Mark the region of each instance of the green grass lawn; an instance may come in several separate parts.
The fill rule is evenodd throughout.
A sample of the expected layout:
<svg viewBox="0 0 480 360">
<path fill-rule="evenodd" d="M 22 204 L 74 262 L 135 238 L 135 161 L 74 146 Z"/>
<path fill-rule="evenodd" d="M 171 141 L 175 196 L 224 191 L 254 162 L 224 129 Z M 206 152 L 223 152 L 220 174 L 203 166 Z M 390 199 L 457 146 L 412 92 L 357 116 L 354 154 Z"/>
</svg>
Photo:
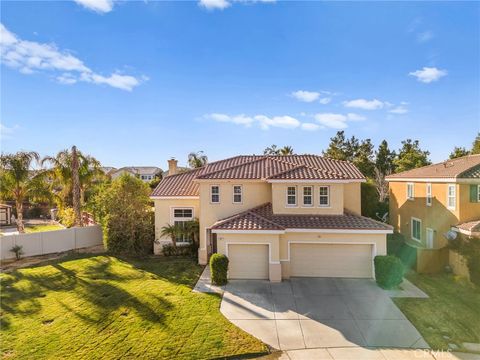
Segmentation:
<svg viewBox="0 0 480 360">
<path fill-rule="evenodd" d="M 42 232 L 49 231 L 59 230 L 64 229 L 62 226 L 55 224 L 40 224 L 38 225 L 26 225 L 25 228 L 25 232 L 28 233 Z"/>
<path fill-rule="evenodd" d="M 48 358 L 78 358 L 95 359 L 106 358 L 205 359 L 267 352 L 265 345 L 228 322 L 219 311 L 221 298 L 217 295 L 192 293 L 191 289 L 203 269 L 192 261 L 187 259 L 152 258 L 141 260 L 123 259 L 111 256 L 85 256 L 81 258 L 57 260 L 40 266 L 22 269 L 8 274 L 0 274 L 1 284 L 1 350 L 3 358 L 29 359 Z"/>
<path fill-rule="evenodd" d="M 424 275 L 413 273 L 406 277 L 429 295 L 429 299 L 418 299 L 398 298 L 394 300 L 397 305 L 420 332 L 433 349 L 442 350 L 448 350 L 448 343 L 453 343 L 461 347 L 463 342 L 480 343 L 480 289 L 451 275 L 444 274 L 432 275 Z"/>
</svg>

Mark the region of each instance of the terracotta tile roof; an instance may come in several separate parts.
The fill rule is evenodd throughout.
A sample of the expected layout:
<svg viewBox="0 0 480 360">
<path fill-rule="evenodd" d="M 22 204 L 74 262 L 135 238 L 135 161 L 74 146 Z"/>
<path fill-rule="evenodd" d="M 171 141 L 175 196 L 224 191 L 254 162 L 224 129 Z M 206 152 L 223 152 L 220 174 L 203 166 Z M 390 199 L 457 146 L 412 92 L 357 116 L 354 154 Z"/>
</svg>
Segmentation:
<svg viewBox="0 0 480 360">
<path fill-rule="evenodd" d="M 211 163 L 202 168 L 188 171 L 184 173 L 165 177 L 153 192 L 151 196 L 198 196 L 198 185 L 194 180 L 211 179 L 229 179 L 266 180 L 270 179 L 299 180 L 363 180 L 364 178 L 360 171 L 352 164 L 348 162 L 330 159 L 315 155 L 298 155 L 276 156 L 253 155 L 249 156 L 238 156 Z"/>
<path fill-rule="evenodd" d="M 471 155 L 449 160 L 439 163 L 391 175 L 385 179 L 392 181 L 396 179 L 409 178 L 480 178 L 480 154 L 475 155 Z"/>
<path fill-rule="evenodd" d="M 456 228 L 469 232 L 473 233 L 476 232 L 480 232 L 480 220 L 477 220 L 473 221 L 467 222 L 460 224 L 456 225 Z"/>
<path fill-rule="evenodd" d="M 331 229 L 354 230 L 392 230 L 391 226 L 366 217 L 347 213 L 343 215 L 328 215 L 284 214 L 273 214 L 271 203 L 267 203 L 223 220 L 218 221 L 211 229 L 234 230 L 272 230 L 295 229 Z"/>
</svg>

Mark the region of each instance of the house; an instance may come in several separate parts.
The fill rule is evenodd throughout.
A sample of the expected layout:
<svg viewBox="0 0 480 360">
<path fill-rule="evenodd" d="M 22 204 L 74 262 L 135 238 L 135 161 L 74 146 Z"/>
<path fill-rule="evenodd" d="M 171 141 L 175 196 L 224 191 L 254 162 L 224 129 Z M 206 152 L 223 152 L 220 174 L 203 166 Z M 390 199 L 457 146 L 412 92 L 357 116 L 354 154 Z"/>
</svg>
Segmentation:
<svg viewBox="0 0 480 360">
<path fill-rule="evenodd" d="M 470 236 L 480 233 L 480 155 L 470 155 L 388 176 L 390 199 L 390 221 L 396 231 L 404 235 L 408 244 L 417 249 L 417 272 L 436 272 L 442 270 L 449 262 L 449 252 L 446 246 L 448 242 L 447 238 L 452 230 Z"/>
<path fill-rule="evenodd" d="M 129 167 L 123 167 L 110 172 L 110 175 L 113 180 L 126 173 L 137 177 L 145 182 L 149 182 L 162 174 L 162 170 L 157 167 L 141 166 Z"/>
<path fill-rule="evenodd" d="M 0 204 L 0 225 L 4 225 L 4 226 L 13 224 L 12 223 L 12 206 L 5 204 Z"/>
<path fill-rule="evenodd" d="M 169 161 L 169 175 L 162 180 L 152 194 L 155 205 L 155 253 L 161 253 L 162 245 L 170 240 L 161 237 L 161 228 L 167 224 L 178 224 L 198 217 L 200 225 L 199 264 L 206 264 L 211 253 L 222 253 L 229 257 L 229 279 L 268 279 L 276 281 L 294 276 L 319 277 L 323 276 L 369 278 L 374 276 L 373 256 L 386 254 L 386 234 L 392 232 L 392 227 L 361 215 L 361 183 L 366 180 L 353 164 L 312 155 L 262 156 L 238 156 L 211 163 L 203 167 L 176 175 L 177 162 L 173 159 Z"/>
</svg>

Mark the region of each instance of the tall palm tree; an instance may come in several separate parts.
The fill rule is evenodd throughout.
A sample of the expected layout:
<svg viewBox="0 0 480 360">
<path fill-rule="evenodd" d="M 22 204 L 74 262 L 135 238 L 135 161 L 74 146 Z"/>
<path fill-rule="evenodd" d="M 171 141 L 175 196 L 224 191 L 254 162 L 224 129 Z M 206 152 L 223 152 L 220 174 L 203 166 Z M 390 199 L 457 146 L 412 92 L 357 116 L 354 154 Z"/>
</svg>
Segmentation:
<svg viewBox="0 0 480 360">
<path fill-rule="evenodd" d="M 285 146 L 279 150 L 279 154 L 282 155 L 293 155 L 294 153 L 293 147 L 289 146 Z"/>
<path fill-rule="evenodd" d="M 82 226 L 81 207 L 80 185 L 79 172 L 79 161 L 76 146 L 72 146 L 72 196 L 72 200 L 75 217 L 75 226 Z"/>
<path fill-rule="evenodd" d="M 187 222 L 184 230 L 187 237 L 191 238 L 195 244 L 198 244 L 200 229 L 199 220 L 196 218 L 192 220 Z"/>
<path fill-rule="evenodd" d="M 169 237 L 172 241 L 173 246 L 176 248 L 176 243 L 178 238 L 182 237 L 183 230 L 180 226 L 176 225 L 167 224 L 161 228 L 161 236 L 164 237 Z"/>
<path fill-rule="evenodd" d="M 14 199 L 17 212 L 17 228 L 20 233 L 24 233 L 23 212 L 23 202 L 27 199 L 33 199 L 42 200 L 50 198 L 50 192 L 44 180 L 43 171 L 33 169 L 33 163 L 39 163 L 40 158 L 38 152 L 25 152 L 21 151 L 14 154 L 2 154 L 0 157 L 0 198 L 5 199 Z"/>
<path fill-rule="evenodd" d="M 191 168 L 199 168 L 205 166 L 208 162 L 208 158 L 204 153 L 203 151 L 199 151 L 197 152 L 191 152 L 188 156 L 188 163 Z"/>
<path fill-rule="evenodd" d="M 52 166 L 47 171 L 48 176 L 53 180 L 53 186 L 57 201 L 60 207 L 73 206 L 73 174 L 72 170 L 73 156 L 72 151 L 66 149 L 61 151 L 54 157 L 48 156 L 42 159 L 42 165 L 49 164 Z M 89 155 L 85 155 L 77 150 L 78 162 L 78 171 L 80 190 L 80 201 L 83 205 L 85 193 L 95 180 L 104 174 L 101 170 L 99 161 Z"/>
</svg>

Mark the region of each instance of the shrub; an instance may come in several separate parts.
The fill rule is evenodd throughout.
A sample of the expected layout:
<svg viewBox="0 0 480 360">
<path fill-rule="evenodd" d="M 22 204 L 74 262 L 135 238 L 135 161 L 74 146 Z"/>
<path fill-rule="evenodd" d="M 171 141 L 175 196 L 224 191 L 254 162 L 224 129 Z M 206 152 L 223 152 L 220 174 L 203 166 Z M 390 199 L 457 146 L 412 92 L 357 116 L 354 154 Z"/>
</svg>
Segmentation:
<svg viewBox="0 0 480 360">
<path fill-rule="evenodd" d="M 23 250 L 23 246 L 19 245 L 14 245 L 9 251 L 14 253 L 17 260 L 20 260 L 22 255 L 24 254 Z"/>
<path fill-rule="evenodd" d="M 191 243 L 187 245 L 177 245 L 176 247 L 171 244 L 166 244 L 162 246 L 162 252 L 164 256 L 185 256 L 196 257 L 198 252 L 198 247 L 195 243 Z"/>
<path fill-rule="evenodd" d="M 454 251 L 461 255 L 465 258 L 469 272 L 470 277 L 470 281 L 475 285 L 480 286 L 480 238 L 476 238 L 474 237 L 468 238 L 462 234 L 458 234 L 457 239 L 449 241 L 449 248 Z"/>
<path fill-rule="evenodd" d="M 361 215 L 369 217 L 378 220 L 377 214 L 380 216 L 382 216 L 389 211 L 389 205 L 387 201 L 383 202 L 379 202 L 379 197 L 374 183 L 370 181 L 361 184 Z"/>
<path fill-rule="evenodd" d="M 41 207 L 37 206 L 32 206 L 34 207 L 30 207 L 27 213 L 27 217 L 31 219 L 35 219 L 40 218 L 43 212 Z"/>
<path fill-rule="evenodd" d="M 227 282 L 227 275 L 229 260 L 225 255 L 219 254 L 213 254 L 210 259 L 210 263 L 211 279 L 213 284 L 218 285 L 225 285 Z"/>
<path fill-rule="evenodd" d="M 405 270 L 404 266 L 401 260 L 394 256 L 389 255 L 385 256 L 376 256 L 374 260 L 376 281 L 379 286 L 386 289 L 390 289 L 395 287 L 399 285 L 402 281 Z"/>
<path fill-rule="evenodd" d="M 417 255 L 417 249 L 407 244 L 403 235 L 397 232 L 395 233 L 387 235 L 387 254 L 396 256 L 402 261 L 406 269 L 415 269 L 416 265 Z"/>
<path fill-rule="evenodd" d="M 70 207 L 66 207 L 66 208 L 61 209 L 58 214 L 59 219 L 61 223 L 62 224 L 66 227 L 69 228 L 75 225 L 75 214 L 74 209 Z"/>
</svg>

